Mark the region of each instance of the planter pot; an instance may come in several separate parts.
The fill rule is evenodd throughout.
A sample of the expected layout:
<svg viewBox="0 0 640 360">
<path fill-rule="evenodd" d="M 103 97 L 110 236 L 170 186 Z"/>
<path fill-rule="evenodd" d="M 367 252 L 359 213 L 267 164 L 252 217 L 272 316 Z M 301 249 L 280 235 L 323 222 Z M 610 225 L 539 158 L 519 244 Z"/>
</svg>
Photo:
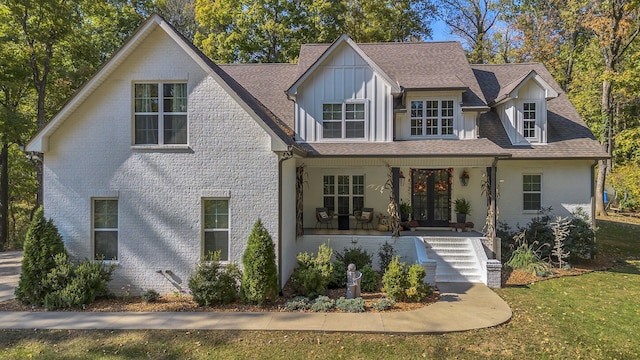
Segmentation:
<svg viewBox="0 0 640 360">
<path fill-rule="evenodd" d="M 416 229 L 417 228 L 412 228 L 414 227 L 410 228 L 410 231 L 415 231 Z"/>
<path fill-rule="evenodd" d="M 463 225 L 466 221 L 466 214 L 462 213 L 456 213 L 457 223 L 462 223 Z"/>
<path fill-rule="evenodd" d="M 462 229 L 461 228 L 457 228 L 457 232 L 462 232 Z"/>
</svg>

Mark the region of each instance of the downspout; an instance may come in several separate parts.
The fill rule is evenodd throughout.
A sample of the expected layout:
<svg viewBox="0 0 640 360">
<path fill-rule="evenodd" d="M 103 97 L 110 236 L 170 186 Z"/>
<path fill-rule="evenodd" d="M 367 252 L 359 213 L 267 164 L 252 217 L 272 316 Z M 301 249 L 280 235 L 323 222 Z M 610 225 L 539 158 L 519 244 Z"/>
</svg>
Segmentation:
<svg viewBox="0 0 640 360">
<path fill-rule="evenodd" d="M 282 163 L 287 160 L 293 158 L 293 152 L 290 144 L 287 151 L 278 152 L 278 219 L 277 262 L 278 274 L 278 278 L 279 296 L 283 296 L 282 290 L 284 286 L 282 279 L 282 252 L 283 216 L 282 185 L 283 180 L 282 171 Z"/>
<path fill-rule="evenodd" d="M 501 239 L 497 239 L 496 235 L 497 223 L 497 181 L 498 183 L 497 174 L 497 165 L 499 158 L 495 156 L 491 168 L 491 180 L 490 184 L 491 200 L 490 207 L 492 214 L 492 222 L 491 233 L 489 234 L 492 239 L 494 249 L 493 250 L 496 257 L 499 261 L 501 258 Z"/>
<path fill-rule="evenodd" d="M 593 229 L 596 229 L 596 211 L 595 207 L 596 181 L 596 168 L 598 165 L 598 161 L 594 161 L 594 163 L 591 167 L 590 175 L 591 179 L 591 215 L 590 213 L 591 221 L 591 225 Z M 594 242 L 596 241 L 595 234 L 594 236 Z"/>
</svg>

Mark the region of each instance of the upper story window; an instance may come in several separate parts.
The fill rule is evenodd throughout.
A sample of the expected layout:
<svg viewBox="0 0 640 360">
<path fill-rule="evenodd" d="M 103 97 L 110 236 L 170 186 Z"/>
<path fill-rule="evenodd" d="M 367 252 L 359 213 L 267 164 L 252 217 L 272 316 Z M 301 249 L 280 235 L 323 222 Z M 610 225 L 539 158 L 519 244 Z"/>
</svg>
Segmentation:
<svg viewBox="0 0 640 360">
<path fill-rule="evenodd" d="M 410 102 L 410 108 L 411 136 L 433 136 L 454 135 L 454 100 L 415 100 Z"/>
<path fill-rule="evenodd" d="M 365 139 L 365 104 L 362 102 L 344 102 L 342 103 L 324 103 L 322 110 L 323 131 L 322 136 L 325 139 Z"/>
<path fill-rule="evenodd" d="M 532 102 L 525 102 L 523 105 L 523 136 L 526 138 L 537 138 L 536 133 L 537 112 L 536 111 L 536 103 Z"/>
<path fill-rule="evenodd" d="M 135 83 L 134 88 L 134 145 L 187 145 L 187 88 L 186 83 Z"/>
</svg>

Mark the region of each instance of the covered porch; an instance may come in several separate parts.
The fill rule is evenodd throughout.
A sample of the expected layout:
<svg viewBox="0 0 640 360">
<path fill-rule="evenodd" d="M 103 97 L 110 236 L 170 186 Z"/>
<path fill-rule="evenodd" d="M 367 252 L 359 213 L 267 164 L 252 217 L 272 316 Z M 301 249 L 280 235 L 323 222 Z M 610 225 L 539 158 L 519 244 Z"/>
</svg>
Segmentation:
<svg viewBox="0 0 640 360">
<path fill-rule="evenodd" d="M 361 231 L 360 234 L 381 235 L 390 234 L 393 212 L 390 203 L 394 200 L 397 219 L 406 231 L 411 227 L 417 227 L 417 234 L 428 236 L 429 232 L 440 231 L 445 235 L 451 235 L 451 226 L 477 231 L 485 228 L 489 211 L 487 194 L 491 194 L 489 178 L 494 169 L 494 157 L 456 158 L 435 158 L 417 157 L 395 158 L 315 158 L 297 159 L 296 215 L 298 236 L 317 233 L 348 234 L 344 231 Z M 461 198 L 470 204 L 471 211 L 462 222 L 456 217 L 455 202 Z M 370 216 L 369 220 L 363 218 L 363 213 Z M 410 232 L 403 231 L 403 235 Z"/>
</svg>

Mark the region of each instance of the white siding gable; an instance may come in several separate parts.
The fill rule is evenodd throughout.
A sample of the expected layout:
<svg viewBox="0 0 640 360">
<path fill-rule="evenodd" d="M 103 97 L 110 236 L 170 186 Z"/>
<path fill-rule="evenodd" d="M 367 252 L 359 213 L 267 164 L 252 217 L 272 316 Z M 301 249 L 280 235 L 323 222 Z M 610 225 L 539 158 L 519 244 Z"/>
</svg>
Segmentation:
<svg viewBox="0 0 640 360">
<path fill-rule="evenodd" d="M 381 75 L 374 71 L 359 54 L 345 42 L 339 45 L 315 70 L 297 89 L 295 112 L 295 125 L 296 139 L 303 142 L 335 141 L 392 141 L 392 107 L 391 86 Z M 363 103 L 365 110 L 365 133 L 363 139 L 327 139 L 323 137 L 323 105 L 328 103 Z"/>
<path fill-rule="evenodd" d="M 477 112 L 473 111 L 463 112 L 460 106 L 462 102 L 462 91 L 412 91 L 407 93 L 405 100 L 406 112 L 403 111 L 396 114 L 396 133 L 395 135 L 397 140 L 410 140 L 434 138 L 465 139 L 472 139 L 477 137 L 476 130 L 476 122 Z M 418 131 L 419 135 L 412 135 L 412 111 L 411 107 L 412 101 L 453 101 L 453 134 L 428 135 L 425 131 Z"/>
<path fill-rule="evenodd" d="M 496 108 L 502 123 L 509 138 L 514 145 L 546 144 L 547 140 L 547 116 L 546 89 L 532 78 L 527 81 L 514 92 L 509 99 L 499 104 Z M 535 128 L 527 130 L 527 119 L 531 120 L 531 116 L 535 116 Z M 525 137 L 526 134 L 530 135 Z"/>
</svg>

